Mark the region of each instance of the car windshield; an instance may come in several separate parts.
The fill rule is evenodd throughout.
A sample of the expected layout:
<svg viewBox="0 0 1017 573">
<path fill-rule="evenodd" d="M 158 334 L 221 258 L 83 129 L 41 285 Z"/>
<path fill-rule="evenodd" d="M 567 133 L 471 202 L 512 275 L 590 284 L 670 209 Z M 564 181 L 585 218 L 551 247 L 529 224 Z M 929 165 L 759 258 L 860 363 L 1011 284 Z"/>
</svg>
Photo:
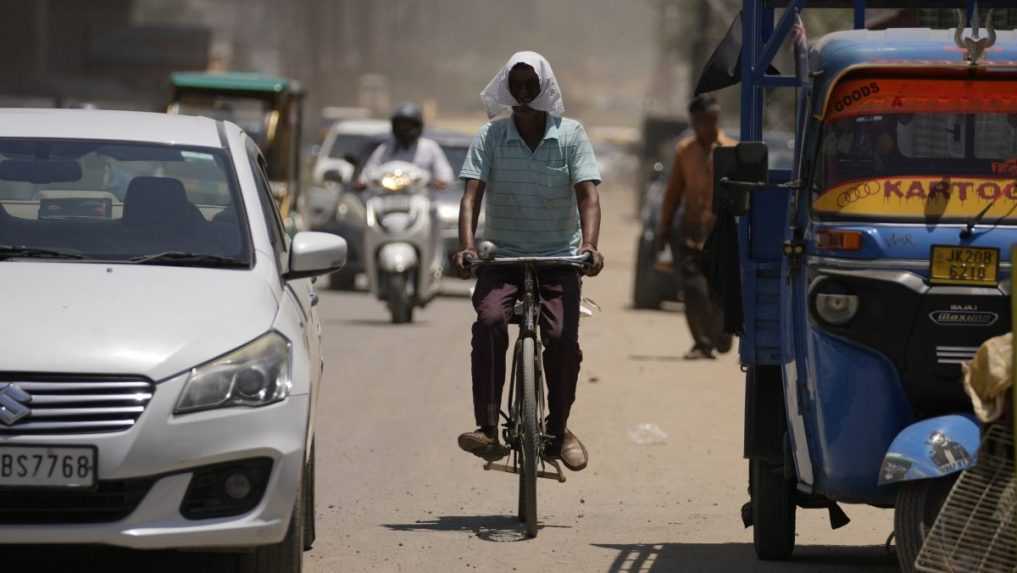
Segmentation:
<svg viewBox="0 0 1017 573">
<path fill-rule="evenodd" d="M 86 260 L 127 261 L 146 258 L 167 253 L 175 253 L 174 264 L 210 265 L 209 261 L 217 257 L 234 266 L 247 265 L 250 259 L 249 236 L 243 224 L 242 204 L 225 154 L 221 150 L 152 144 L 78 140 L 0 139 L 0 261 L 7 260 L 15 250 L 31 257 L 33 250 L 63 254 Z M 201 255 L 207 260 L 192 260 L 179 255 Z"/>
<path fill-rule="evenodd" d="M 337 159 L 341 159 L 352 160 L 353 163 L 358 166 L 363 163 L 383 140 L 385 135 L 366 135 L 338 134 L 329 153 L 329 157 Z"/>
<path fill-rule="evenodd" d="M 203 116 L 218 120 L 229 121 L 240 126 L 255 142 L 263 150 L 273 137 L 278 115 L 272 108 L 269 102 L 260 98 L 218 95 L 185 94 L 178 100 L 176 111 L 181 114 Z"/>
<path fill-rule="evenodd" d="M 1017 224 L 1017 109 L 1007 110 L 978 101 L 982 91 L 977 84 L 965 86 L 967 98 L 951 100 L 956 94 L 940 85 L 910 86 L 917 94 L 932 94 L 938 97 L 896 96 L 894 92 L 916 82 L 885 81 L 854 84 L 857 96 L 833 94 L 833 113 L 824 126 L 813 185 L 813 208 L 819 217 L 876 219 L 900 221 L 947 222 L 966 221 L 984 210 L 985 220 L 1004 224 Z M 865 101 L 885 92 L 892 94 L 883 106 Z M 853 105 L 870 107 L 862 113 L 846 113 Z M 859 90 L 868 87 L 869 97 Z"/>
</svg>

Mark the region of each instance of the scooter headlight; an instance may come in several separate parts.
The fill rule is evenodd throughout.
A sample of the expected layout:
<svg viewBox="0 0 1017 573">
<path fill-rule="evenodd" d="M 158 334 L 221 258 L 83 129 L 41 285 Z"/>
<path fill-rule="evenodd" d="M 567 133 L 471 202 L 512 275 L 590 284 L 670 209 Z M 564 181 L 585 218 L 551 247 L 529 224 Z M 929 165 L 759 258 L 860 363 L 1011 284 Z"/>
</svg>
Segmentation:
<svg viewBox="0 0 1017 573">
<path fill-rule="evenodd" d="M 814 307 L 816 315 L 824 322 L 831 325 L 839 326 L 849 323 L 856 315 L 859 308 L 859 298 L 843 285 L 834 281 L 825 280 L 818 287 L 814 299 Z"/>
<path fill-rule="evenodd" d="M 280 333 L 270 332 L 244 346 L 210 362 L 192 369 L 187 375 L 187 381 L 173 413 L 181 414 L 216 408 L 239 406 L 254 407 L 262 406 L 283 400 L 289 395 L 292 386 L 290 367 L 290 343 Z"/>
</svg>

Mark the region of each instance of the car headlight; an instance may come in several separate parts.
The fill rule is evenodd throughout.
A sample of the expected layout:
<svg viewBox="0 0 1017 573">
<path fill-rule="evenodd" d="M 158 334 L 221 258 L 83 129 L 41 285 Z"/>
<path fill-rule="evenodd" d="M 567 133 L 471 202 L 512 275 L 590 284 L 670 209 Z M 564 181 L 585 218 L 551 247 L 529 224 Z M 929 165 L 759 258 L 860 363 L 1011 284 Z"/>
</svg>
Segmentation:
<svg viewBox="0 0 1017 573">
<path fill-rule="evenodd" d="M 846 324 L 855 317 L 859 309 L 859 298 L 846 287 L 835 281 L 828 280 L 823 282 L 819 285 L 814 301 L 815 311 L 819 318 L 828 324 L 838 326 Z"/>
<path fill-rule="evenodd" d="M 246 407 L 259 407 L 283 400 L 289 395 L 292 385 L 291 377 L 290 342 L 279 333 L 271 332 L 240 348 L 191 370 L 173 413 L 180 414 L 210 409 L 239 406 Z"/>
</svg>

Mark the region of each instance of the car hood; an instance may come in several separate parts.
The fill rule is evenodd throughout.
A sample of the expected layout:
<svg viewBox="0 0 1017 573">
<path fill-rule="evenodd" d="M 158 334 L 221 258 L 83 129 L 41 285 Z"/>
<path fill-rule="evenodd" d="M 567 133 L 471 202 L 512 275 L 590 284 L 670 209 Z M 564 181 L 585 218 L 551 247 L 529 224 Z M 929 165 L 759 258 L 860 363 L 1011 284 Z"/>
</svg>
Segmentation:
<svg viewBox="0 0 1017 573">
<path fill-rule="evenodd" d="M 254 339 L 272 326 L 279 303 L 269 284 L 251 271 L 182 267 L 0 261 L 0 314 L 5 328 L 0 329 L 0 371 L 19 372 L 118 374 L 142 375 L 158 381 L 202 363 Z"/>
</svg>

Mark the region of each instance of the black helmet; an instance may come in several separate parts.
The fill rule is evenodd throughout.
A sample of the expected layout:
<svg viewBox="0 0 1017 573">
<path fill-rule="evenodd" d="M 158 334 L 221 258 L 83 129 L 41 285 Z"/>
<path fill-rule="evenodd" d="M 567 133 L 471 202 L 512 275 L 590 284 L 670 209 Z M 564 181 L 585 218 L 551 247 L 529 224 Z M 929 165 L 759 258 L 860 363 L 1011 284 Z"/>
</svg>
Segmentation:
<svg viewBox="0 0 1017 573">
<path fill-rule="evenodd" d="M 408 102 L 399 105 L 394 111 L 391 116 L 391 121 L 402 120 L 407 120 L 412 121 L 423 126 L 423 115 L 421 107 L 415 103 Z"/>
</svg>

